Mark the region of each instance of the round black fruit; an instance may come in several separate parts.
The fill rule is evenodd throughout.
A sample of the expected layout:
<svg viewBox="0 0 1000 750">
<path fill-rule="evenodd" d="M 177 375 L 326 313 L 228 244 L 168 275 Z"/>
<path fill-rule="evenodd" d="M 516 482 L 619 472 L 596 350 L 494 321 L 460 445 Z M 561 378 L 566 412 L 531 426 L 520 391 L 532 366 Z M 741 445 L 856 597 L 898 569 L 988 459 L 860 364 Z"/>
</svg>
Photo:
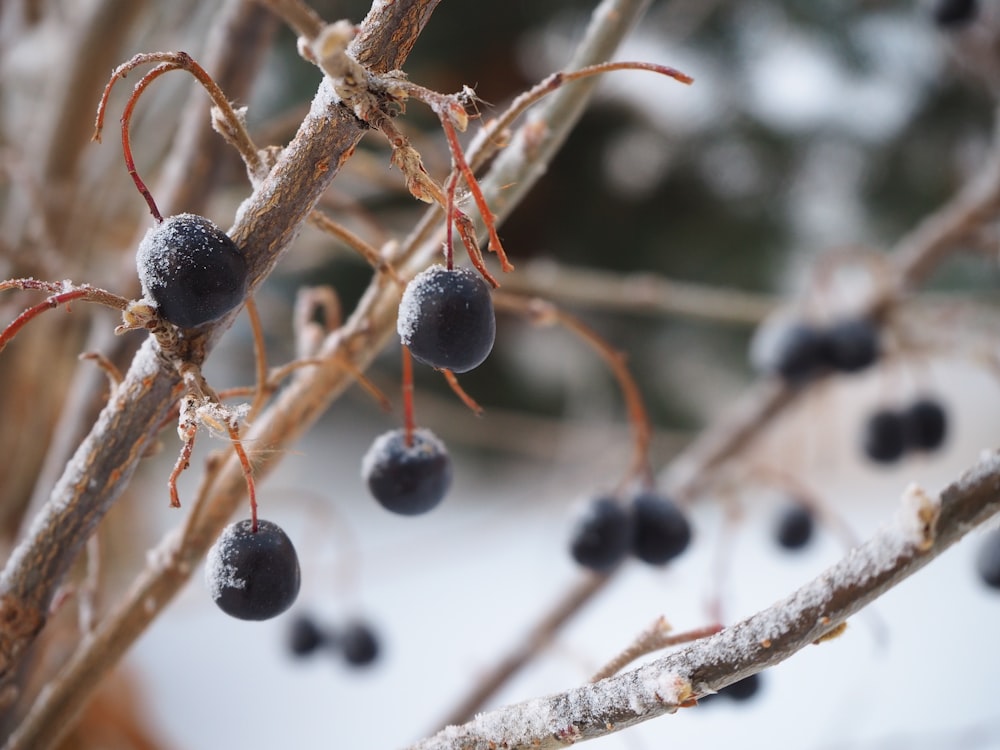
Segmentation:
<svg viewBox="0 0 1000 750">
<path fill-rule="evenodd" d="M 417 429 L 412 432 L 412 443 L 408 445 L 405 430 L 398 429 L 385 433 L 377 438 L 362 459 L 362 476 L 374 498 L 388 510 L 401 515 L 417 515 L 427 512 L 439 504 L 450 487 L 452 479 L 452 467 L 449 455 L 443 443 L 428 429 Z"/>
<path fill-rule="evenodd" d="M 644 562 L 655 565 L 663 565 L 683 553 L 689 545 L 692 535 L 690 524 L 678 506 L 670 499 L 653 492 L 642 492 L 633 497 L 631 510 L 633 531 L 631 547 L 632 552 L 636 557 Z"/>
<path fill-rule="evenodd" d="M 319 626 L 313 617 L 305 614 L 301 614 L 291 622 L 288 633 L 288 648 L 294 656 L 303 657 L 310 655 L 325 645 L 328 639 L 326 634 Z"/>
<path fill-rule="evenodd" d="M 346 661 L 353 666 L 365 666 L 371 664 L 377 659 L 379 652 L 379 644 L 375 633 L 367 624 L 360 622 L 353 622 L 345 626 L 341 631 L 338 643 Z"/>
<path fill-rule="evenodd" d="M 402 342 L 416 359 L 437 369 L 446 369 L 458 373 L 466 372 L 480 365 L 491 352 L 495 339 L 496 328 L 494 307 L 489 287 L 476 271 L 466 268 L 449 269 L 441 265 L 434 265 L 414 277 L 406 287 L 400 304 L 397 322 L 397 330 Z"/>
<path fill-rule="evenodd" d="M 907 445 L 912 449 L 930 451 L 935 450 L 943 444 L 947 429 L 947 418 L 945 410 L 938 401 L 928 398 L 922 398 L 917 400 L 903 412 Z"/>
<path fill-rule="evenodd" d="M 231 239 L 209 219 L 193 214 L 180 214 L 169 217 L 146 233 L 137 250 L 137 267 L 143 295 L 155 302 L 161 317 L 179 327 L 190 328 L 218 319 L 241 303 L 245 297 L 249 276 L 244 255 Z"/>
<path fill-rule="evenodd" d="M 758 672 L 731 684 L 719 691 L 719 694 L 727 697 L 734 701 L 741 702 L 749 700 L 757 695 L 761 686 L 761 678 Z"/>
<path fill-rule="evenodd" d="M 297 553 L 289 538 L 279 526 L 266 520 L 259 520 L 256 532 L 252 530 L 251 520 L 247 519 L 232 524 L 225 528 L 209 552 L 207 560 L 206 578 L 213 600 L 227 614 L 242 620 L 265 620 L 277 616 L 289 608 L 297 597 L 300 586 L 300 571 Z"/>
<path fill-rule="evenodd" d="M 871 414 L 865 423 L 862 441 L 862 446 L 865 454 L 872 460 L 879 463 L 891 463 L 900 459 L 906 450 L 906 429 L 905 422 L 901 414 L 893 410 L 883 409 Z"/>
<path fill-rule="evenodd" d="M 976 568 L 981 581 L 991 589 L 1000 590 L 1000 529 L 993 529 L 982 538 L 976 561 Z"/>
<path fill-rule="evenodd" d="M 591 502 L 576 521 L 571 537 L 570 548 L 572 556 L 578 564 L 598 572 L 606 572 L 623 560 L 631 547 L 633 526 L 631 514 L 612 497 L 599 497 Z"/>
<path fill-rule="evenodd" d="M 782 548 L 790 550 L 797 550 L 806 546 L 812 538 L 815 524 L 814 516 L 811 510 L 801 505 L 796 504 L 788 507 L 781 512 L 779 516 L 775 535 L 777 542 Z"/>
<path fill-rule="evenodd" d="M 791 384 L 800 384 L 817 375 L 824 369 L 826 353 L 824 336 L 818 328 L 807 322 L 781 317 L 766 321 L 757 331 L 751 343 L 751 358 L 753 366 L 760 372 L 777 376 Z"/>
<path fill-rule="evenodd" d="M 868 319 L 860 318 L 837 321 L 823 332 L 823 346 L 826 363 L 834 370 L 844 373 L 853 373 L 866 369 L 876 362 L 880 353 L 879 334 L 877 327 Z"/>
<path fill-rule="evenodd" d="M 938 0 L 933 9 L 933 17 L 935 22 L 943 28 L 957 27 L 972 22 L 978 16 L 978 0 Z"/>
</svg>

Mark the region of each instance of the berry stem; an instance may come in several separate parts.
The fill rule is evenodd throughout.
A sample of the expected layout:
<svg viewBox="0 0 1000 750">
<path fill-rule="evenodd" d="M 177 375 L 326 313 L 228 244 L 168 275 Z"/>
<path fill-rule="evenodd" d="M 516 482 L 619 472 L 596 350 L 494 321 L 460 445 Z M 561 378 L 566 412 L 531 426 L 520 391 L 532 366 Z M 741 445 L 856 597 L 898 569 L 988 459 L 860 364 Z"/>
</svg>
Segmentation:
<svg viewBox="0 0 1000 750">
<path fill-rule="evenodd" d="M 128 173 L 134 181 L 137 189 L 146 201 L 153 217 L 157 223 L 162 223 L 163 218 L 148 188 L 138 174 L 131 148 L 129 130 L 130 121 L 136 104 L 143 91 L 154 80 L 164 73 L 173 70 L 179 69 L 181 64 L 165 62 L 158 65 L 148 73 L 137 83 L 124 108 L 120 119 L 123 156 Z"/>
<path fill-rule="evenodd" d="M 170 507 L 175 508 L 181 508 L 177 486 L 177 481 L 179 477 L 190 465 L 190 457 L 192 453 L 197 433 L 197 424 L 192 424 L 185 430 L 184 441 L 181 451 L 169 476 L 168 483 L 170 499 Z"/>
<path fill-rule="evenodd" d="M 258 509 L 253 471 L 250 461 L 242 445 L 238 425 L 231 423 L 227 423 L 226 427 L 229 434 L 232 446 L 240 462 L 247 486 L 251 520 L 251 533 L 257 534 L 258 529 Z"/>
<path fill-rule="evenodd" d="M 65 283 L 40 282 L 29 279 L 16 279 L 3 282 L 0 286 L 0 290 L 7 288 L 36 289 L 46 291 L 64 290 L 25 310 L 0 333 L 0 350 L 1 352 L 20 330 L 30 321 L 45 311 L 76 300 L 95 302 L 121 311 L 127 307 L 128 301 L 118 296 L 97 288 L 86 286 L 67 288 Z"/>
<path fill-rule="evenodd" d="M 622 484 L 636 478 L 645 486 L 653 486 L 653 471 L 649 455 L 652 431 L 649 417 L 638 386 L 627 366 L 625 355 L 611 346 L 595 331 L 574 316 L 539 298 L 527 298 L 495 292 L 494 303 L 498 308 L 510 310 L 526 315 L 535 323 L 541 325 L 559 324 L 585 342 L 606 362 L 619 385 L 626 404 L 628 419 L 632 432 L 633 458 Z"/>
<path fill-rule="evenodd" d="M 402 387 L 404 418 L 404 441 L 407 448 L 413 447 L 413 434 L 416 427 L 413 400 L 413 371 L 411 355 L 408 346 L 402 345 Z"/>
<path fill-rule="evenodd" d="M 455 374 L 450 370 L 444 369 L 440 370 L 449 386 L 463 403 L 467 407 L 477 416 L 482 416 L 484 410 L 464 389 L 460 384 Z"/>
<path fill-rule="evenodd" d="M 253 399 L 246 419 L 251 422 L 263 407 L 272 391 L 269 386 L 266 345 L 259 311 L 254 298 L 251 294 L 246 299 L 245 308 L 251 327 L 253 341 L 255 368 L 255 385 Z"/>
</svg>

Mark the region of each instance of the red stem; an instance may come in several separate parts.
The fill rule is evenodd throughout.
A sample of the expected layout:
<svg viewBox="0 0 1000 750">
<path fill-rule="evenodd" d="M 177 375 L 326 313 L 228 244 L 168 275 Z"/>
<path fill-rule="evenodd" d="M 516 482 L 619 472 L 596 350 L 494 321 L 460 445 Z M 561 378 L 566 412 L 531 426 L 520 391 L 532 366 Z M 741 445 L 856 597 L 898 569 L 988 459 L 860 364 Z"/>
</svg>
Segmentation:
<svg viewBox="0 0 1000 750">
<path fill-rule="evenodd" d="M 258 508 L 252 467 L 248 457 L 242 445 L 238 427 L 228 423 L 227 427 L 230 437 L 232 446 L 239 459 L 247 486 L 251 515 L 251 533 L 258 533 Z"/>
<path fill-rule="evenodd" d="M 415 419 L 413 399 L 413 372 L 411 355 L 408 347 L 404 345 L 402 349 L 402 386 L 404 417 L 404 442 L 407 447 L 413 447 L 413 433 L 415 429 Z"/>
</svg>

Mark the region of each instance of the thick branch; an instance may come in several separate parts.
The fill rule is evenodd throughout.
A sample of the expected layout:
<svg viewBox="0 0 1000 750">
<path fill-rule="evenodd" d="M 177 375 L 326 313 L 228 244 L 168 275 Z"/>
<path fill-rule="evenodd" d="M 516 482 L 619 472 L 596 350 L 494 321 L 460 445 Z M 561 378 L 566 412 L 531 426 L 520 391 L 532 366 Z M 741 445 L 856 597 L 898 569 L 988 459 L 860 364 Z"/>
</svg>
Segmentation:
<svg viewBox="0 0 1000 750">
<path fill-rule="evenodd" d="M 100 519 L 125 488 L 143 451 L 169 407 L 179 380 L 172 367 L 161 358 L 152 339 L 138 354 L 123 383 L 59 481 L 51 497 L 0 576 L 0 684 L 9 679 L 18 657 L 40 631 L 56 589 Z M 252 279 L 250 293 L 267 277 L 297 234 L 300 227 L 362 135 L 362 125 L 340 105 L 328 80 L 323 81 L 301 128 L 272 171 L 242 206 L 229 234 L 246 255 Z M 396 67 L 402 45 L 396 37 L 401 23 L 412 31 L 418 30 L 437 2 L 413 1 L 376 4 L 366 20 L 358 48 L 369 56 L 386 55 L 379 66 Z M 235 317 L 236 312 L 186 339 L 186 357 L 200 363 Z"/>
<path fill-rule="evenodd" d="M 920 569 L 976 526 L 1000 511 L 1000 454 L 992 454 L 943 491 L 940 498 L 931 498 L 915 487 L 908 489 L 896 518 L 865 543 L 851 550 L 842 560 L 780 602 L 708 638 L 628 672 L 589 685 L 480 714 L 466 724 L 446 728 L 434 736 L 412 746 L 410 750 L 490 750 L 501 747 L 510 750 L 556 748 L 605 735 L 674 711 L 753 673 L 783 661 L 801 649 L 835 632 L 847 619 L 895 585 Z"/>
</svg>

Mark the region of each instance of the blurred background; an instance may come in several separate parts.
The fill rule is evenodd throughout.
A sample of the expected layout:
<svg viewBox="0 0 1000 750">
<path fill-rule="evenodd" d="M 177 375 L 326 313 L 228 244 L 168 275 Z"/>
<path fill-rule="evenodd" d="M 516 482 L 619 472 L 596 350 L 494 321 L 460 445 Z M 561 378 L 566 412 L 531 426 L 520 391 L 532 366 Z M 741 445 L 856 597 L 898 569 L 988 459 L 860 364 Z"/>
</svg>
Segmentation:
<svg viewBox="0 0 1000 750">
<path fill-rule="evenodd" d="M 780 305 L 820 322 L 836 316 L 884 280 L 890 250 L 974 175 L 990 154 L 999 71 L 1000 4 L 980 1 L 964 20 L 957 3 L 656 0 L 616 57 L 669 64 L 695 77 L 689 88 L 647 73 L 613 72 L 547 173 L 500 231 L 516 270 L 504 287 L 549 294 L 625 353 L 654 423 L 652 458 L 658 470 L 733 403 L 754 378 L 746 349 L 764 314 Z M 461 380 L 486 413 L 476 419 L 434 371 L 417 367 L 417 419 L 444 439 L 456 462 L 456 484 L 443 506 L 424 518 L 391 517 L 368 497 L 359 475 L 360 458 L 376 435 L 399 424 L 399 352 L 391 344 L 368 374 L 397 404 L 388 415 L 357 387 L 346 393 L 260 489 L 262 513 L 288 530 L 302 557 L 304 589 L 290 613 L 264 624 L 233 621 L 213 607 L 199 575 L 142 638 L 65 746 L 104 748 L 401 747 L 431 732 L 581 575 L 566 551 L 572 513 L 582 500 L 615 485 L 628 464 L 631 439 L 616 382 L 598 357 L 569 334 L 504 315 L 491 359 Z M 937 491 L 999 438 L 996 226 L 981 226 L 896 313 L 883 333 L 887 356 L 872 371 L 816 385 L 690 507 L 695 542 L 682 558 L 662 570 L 631 563 L 491 702 L 493 706 L 578 685 L 660 615 L 681 631 L 754 613 L 811 578 L 888 518 L 910 480 Z M 97 101 L 110 70 L 140 50 L 183 49 L 196 57 L 246 111 L 249 128 L 259 145 L 288 143 L 321 77 L 297 55 L 294 35 L 255 3 L 9 0 L 0 7 L 0 263 L 4 277 L 70 278 L 136 297 L 134 248 L 150 221 L 121 161 L 117 121 L 131 82 L 114 91 L 103 144 L 89 144 Z M 983 535 L 977 533 L 853 620 L 844 636 L 767 671 L 752 700 L 713 702 L 592 743 L 594 748 L 637 750 L 691 742 L 703 747 L 1000 748 L 1000 716 L 989 691 L 1000 668 L 1000 653 L 990 647 L 1000 596 L 977 580 L 974 561 Z M 139 337 L 113 338 L 115 315 L 81 306 L 40 317 L 0 356 L 0 542 L 11 546 L 99 409 L 102 373 L 75 355 L 96 349 L 125 366 Z M 594 3 L 442 2 L 405 65 L 411 80 L 441 92 L 474 86 L 484 120 L 569 59 Z M 132 133 L 139 168 L 165 210 L 203 212 L 225 228 L 250 190 L 241 163 L 208 127 L 207 98 L 188 76 L 172 74 L 155 82 L 137 108 Z M 146 551 L 183 516 L 167 508 L 166 477 L 180 447 L 171 430 L 101 528 L 98 617 L 145 564 Z M 358 255 L 310 226 L 258 296 L 272 365 L 295 357 L 291 324 L 296 290 L 329 283 L 350 312 L 372 277 Z M 344 224 L 376 246 L 404 236 L 422 213 L 390 163 L 384 139 L 367 135 L 323 202 Z M 864 419 L 880 406 L 904 403 L 929 393 L 948 410 L 945 448 L 883 467 L 864 459 L 858 442 Z M 370 625 L 381 648 L 370 667 L 352 667 L 330 652 L 296 659 L 287 647 L 291 623 L 303 614 L 336 632 L 354 619 Z M 241 318 L 212 357 L 207 373 L 215 389 L 248 384 L 254 375 L 250 331 Z M 400 121 L 437 179 L 449 169 L 447 145 L 431 111 L 412 101 Z M 825 520 L 808 546 L 793 554 L 774 542 L 775 518 L 791 499 L 816 504 Z M 622 281 L 681 281 L 711 309 L 694 315 L 636 303 Z M 74 607 L 68 603 L 54 622 L 33 667 L 41 684 L 79 638 Z M 220 19 L 238 19 L 247 51 L 221 69 L 211 65 Z M 181 485 L 181 498 L 192 496 L 207 452 L 226 445 L 203 437 Z M 367 2 L 312 2 L 326 20 L 364 18 Z M 27 307 L 29 295 L 8 291 L 0 302 L 3 322 Z M 170 155 L 185 147 L 205 156 L 179 173 Z M 574 295 L 585 279 L 605 294 L 599 301 Z"/>
</svg>

